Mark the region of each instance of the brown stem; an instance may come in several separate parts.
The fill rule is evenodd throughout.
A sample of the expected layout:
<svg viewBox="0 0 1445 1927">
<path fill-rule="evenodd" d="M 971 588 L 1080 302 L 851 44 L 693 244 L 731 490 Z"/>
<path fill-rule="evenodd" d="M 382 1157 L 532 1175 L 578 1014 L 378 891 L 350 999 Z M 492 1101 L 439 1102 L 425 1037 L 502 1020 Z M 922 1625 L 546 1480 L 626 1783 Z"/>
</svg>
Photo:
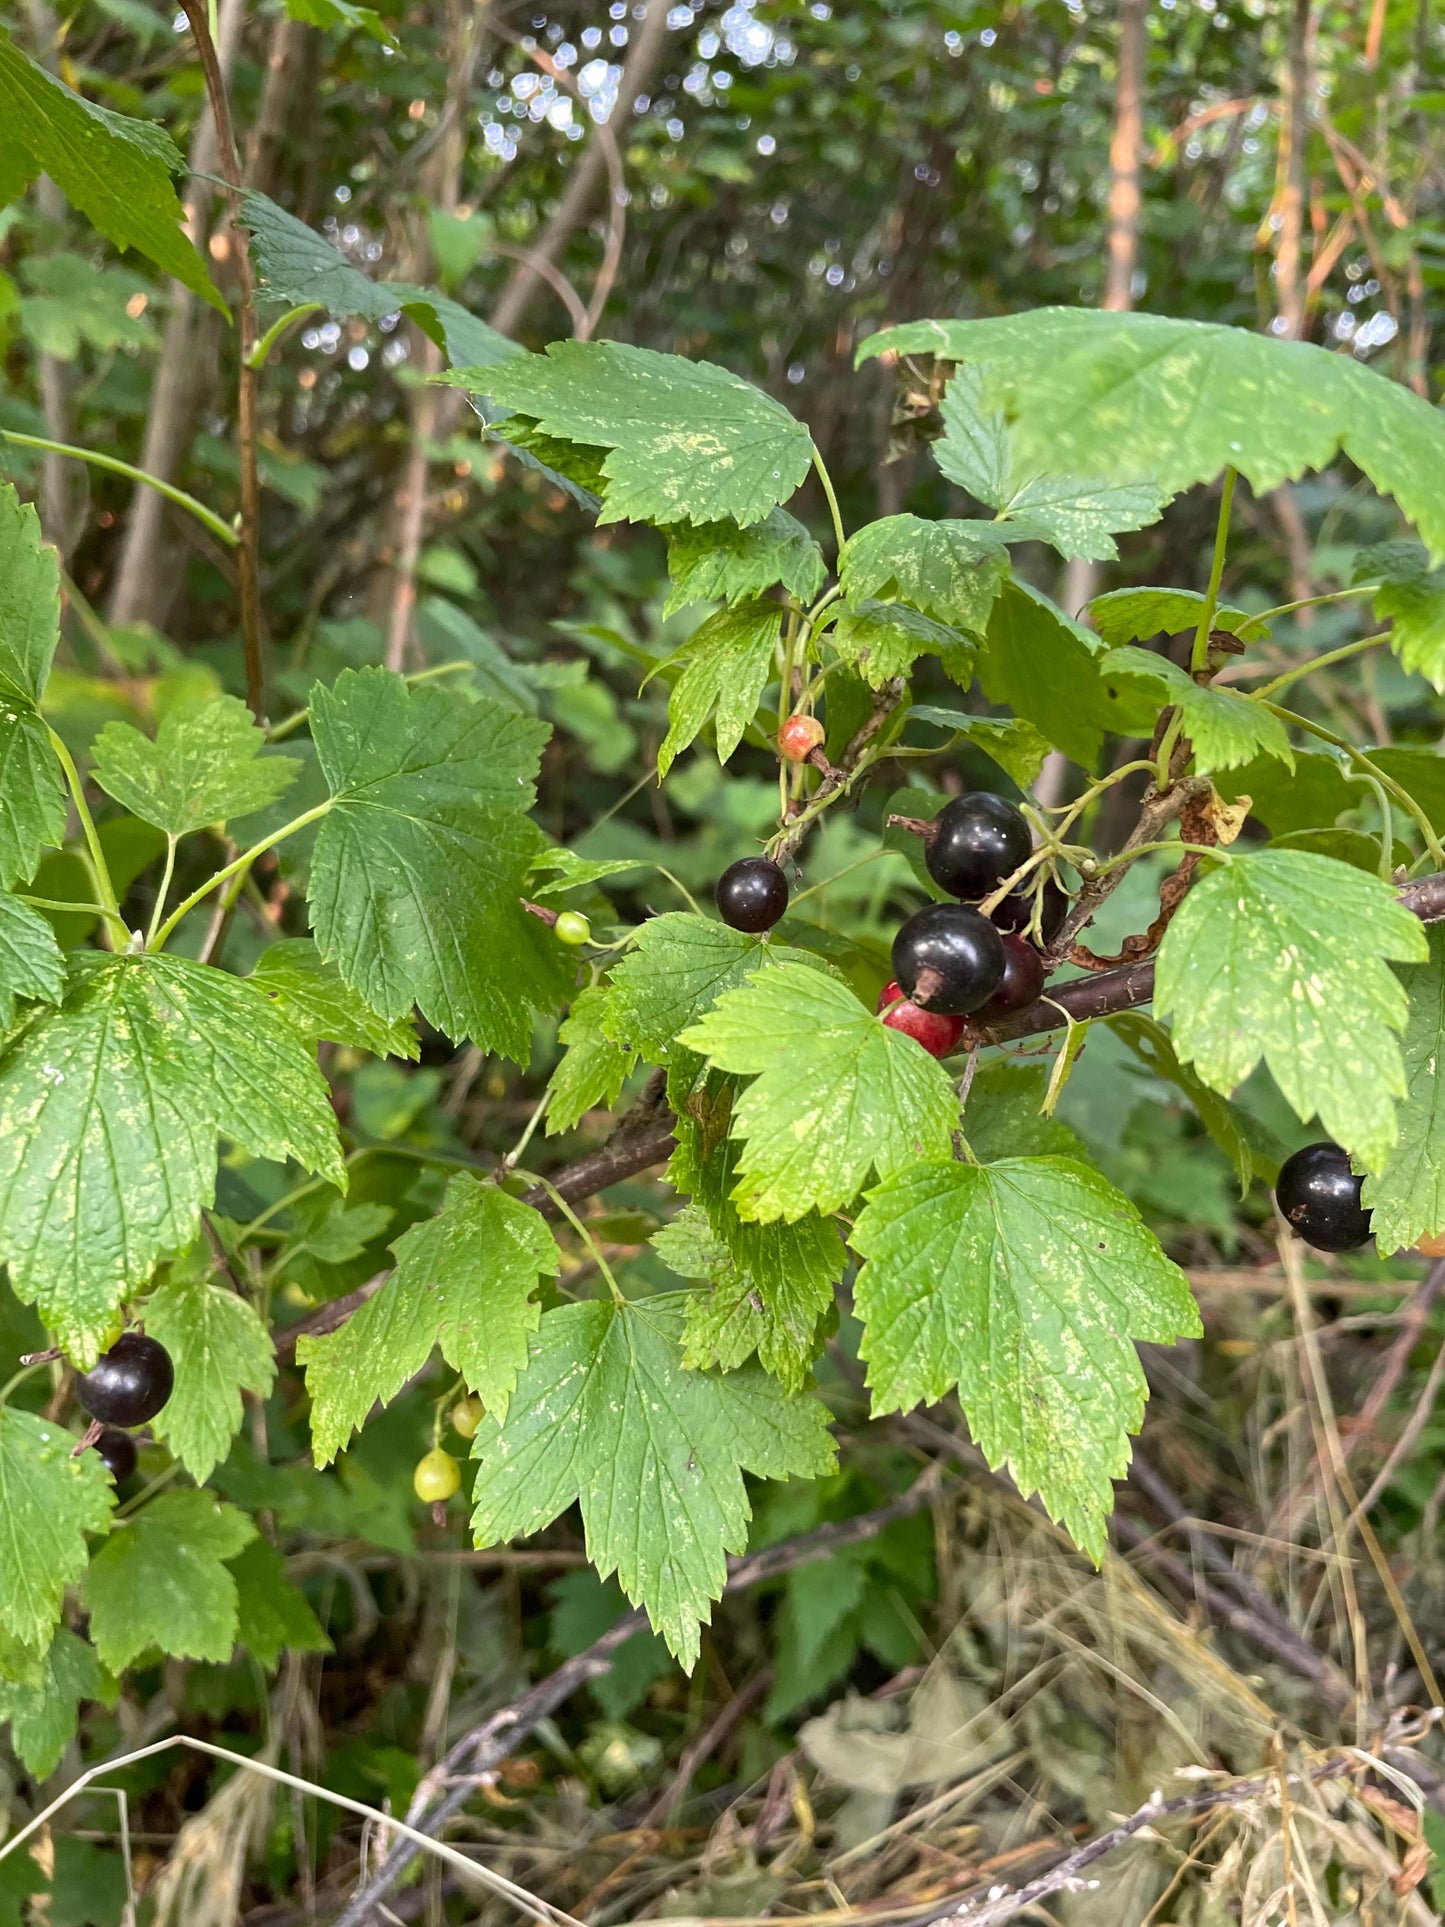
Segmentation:
<svg viewBox="0 0 1445 1927">
<path fill-rule="evenodd" d="M 649 1623 L 641 1609 L 634 1609 L 581 1653 L 462 1737 L 422 1780 L 406 1816 L 409 1825 L 434 1834 L 495 1774 L 497 1767 L 579 1687 L 610 1672 L 619 1648 Z M 731 1596 L 806 1564 L 834 1556 L 840 1549 L 875 1537 L 885 1526 L 919 1511 L 933 1500 L 941 1478 L 937 1467 L 929 1467 L 906 1493 L 877 1510 L 826 1525 L 760 1552 L 730 1559 L 725 1592 Z M 401 1841 L 388 1856 L 384 1865 L 338 1919 L 334 1927 L 362 1927 L 420 1850 L 409 1841 Z"/>
<path fill-rule="evenodd" d="M 216 132 L 218 159 L 231 201 L 231 242 L 235 255 L 239 293 L 237 422 L 240 475 L 240 544 L 237 558 L 240 595 L 240 614 L 248 704 L 258 722 L 264 722 L 266 706 L 259 581 L 260 490 L 258 460 L 258 371 L 250 365 L 256 341 L 255 284 L 247 231 L 239 224 L 243 178 L 225 78 L 210 34 L 205 0 L 181 0 L 202 67 Z"/>
<path fill-rule="evenodd" d="M 1114 121 L 1110 150 L 1111 182 L 1106 286 L 1101 306 L 1107 311 L 1126 312 L 1133 308 L 1133 278 L 1137 264 L 1141 207 L 1141 157 L 1144 80 L 1147 52 L 1147 0 L 1121 0 Z"/>
<path fill-rule="evenodd" d="M 1177 778 L 1162 793 L 1151 788 L 1146 794 L 1138 819 L 1121 848 L 1120 855 L 1141 845 L 1158 841 L 1163 830 L 1193 805 L 1209 795 L 1210 786 L 1206 778 Z M 1120 864 L 1095 879 L 1086 880 L 1045 957 L 1047 968 L 1054 969 L 1068 954 L 1075 935 L 1092 920 L 1097 911 L 1122 881 L 1128 865 Z M 1181 739 L 1174 752 L 1174 766 L 1181 766 L 1190 753 L 1188 745 Z"/>
</svg>

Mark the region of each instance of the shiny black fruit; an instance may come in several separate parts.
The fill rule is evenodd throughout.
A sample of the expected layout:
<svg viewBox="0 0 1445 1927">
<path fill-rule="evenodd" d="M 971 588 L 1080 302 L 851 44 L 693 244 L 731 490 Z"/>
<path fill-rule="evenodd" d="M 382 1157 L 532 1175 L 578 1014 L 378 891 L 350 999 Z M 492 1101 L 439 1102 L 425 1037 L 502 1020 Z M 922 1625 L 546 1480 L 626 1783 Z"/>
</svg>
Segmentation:
<svg viewBox="0 0 1445 1927">
<path fill-rule="evenodd" d="M 1366 1243 L 1371 1235 L 1371 1215 L 1361 1204 L 1362 1179 L 1352 1171 L 1347 1153 L 1336 1143 L 1325 1141 L 1305 1146 L 1290 1156 L 1282 1166 L 1276 1186 L 1276 1199 L 1281 1212 L 1300 1238 L 1317 1249 L 1334 1252 L 1354 1249 Z"/>
<path fill-rule="evenodd" d="M 115 1484 L 119 1486 L 134 1472 L 137 1462 L 137 1446 L 130 1433 L 114 1428 L 105 1428 L 95 1441 L 93 1448 L 108 1469 Z"/>
<path fill-rule="evenodd" d="M 980 1021 L 987 1023 L 1002 1019 L 1025 1009 L 1037 1001 L 1044 988 L 1046 975 L 1041 955 L 1026 938 L 1013 934 L 1003 934 L 1000 939 L 1005 955 L 1004 975 L 997 989 L 977 1014 Z"/>
<path fill-rule="evenodd" d="M 1028 823 L 1016 806 L 990 792 L 975 792 L 953 799 L 940 811 L 926 840 L 925 859 L 928 871 L 941 888 L 958 899 L 978 900 L 988 895 L 1029 857 L 1033 843 Z"/>
<path fill-rule="evenodd" d="M 1021 886 L 1004 897 L 991 913 L 991 919 L 1003 934 L 1025 935 L 1028 931 L 1033 912 L 1035 880 L 1031 875 Z M 1051 877 L 1043 883 L 1039 938 L 1045 947 L 1051 943 L 1062 926 L 1070 906 L 1070 899 Z"/>
<path fill-rule="evenodd" d="M 139 1332 L 125 1332 L 77 1384 L 77 1396 L 84 1409 L 103 1424 L 124 1427 L 140 1425 L 154 1417 L 169 1399 L 175 1379 L 171 1356 L 158 1341 Z"/>
<path fill-rule="evenodd" d="M 715 902 L 724 922 L 735 929 L 750 933 L 761 933 L 776 924 L 786 911 L 789 899 L 787 880 L 780 866 L 767 857 L 757 856 L 737 860 L 722 873 L 715 887 Z"/>
<path fill-rule="evenodd" d="M 934 903 L 918 911 L 899 929 L 891 948 L 893 975 L 909 999 L 923 1009 L 961 1016 L 977 1010 L 995 993 L 1004 978 L 1005 958 L 1002 939 L 993 924 L 975 910 L 953 903 Z"/>
</svg>

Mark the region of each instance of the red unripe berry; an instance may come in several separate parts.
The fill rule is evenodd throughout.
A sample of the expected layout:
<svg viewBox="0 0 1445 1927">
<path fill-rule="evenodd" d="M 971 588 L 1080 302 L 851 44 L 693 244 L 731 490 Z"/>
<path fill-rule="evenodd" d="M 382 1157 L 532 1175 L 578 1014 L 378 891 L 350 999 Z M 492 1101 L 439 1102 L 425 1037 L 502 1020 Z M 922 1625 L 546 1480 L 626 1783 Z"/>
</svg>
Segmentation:
<svg viewBox="0 0 1445 1927">
<path fill-rule="evenodd" d="M 962 1017 L 927 1010 L 905 999 L 900 985 L 894 980 L 884 986 L 877 1006 L 884 1024 L 913 1038 L 937 1059 L 946 1058 L 957 1048 L 964 1026 Z"/>
<path fill-rule="evenodd" d="M 813 750 L 823 743 L 825 736 L 824 727 L 816 717 L 796 712 L 786 720 L 779 732 L 778 742 L 780 752 L 785 759 L 797 763 L 805 761 Z"/>
</svg>

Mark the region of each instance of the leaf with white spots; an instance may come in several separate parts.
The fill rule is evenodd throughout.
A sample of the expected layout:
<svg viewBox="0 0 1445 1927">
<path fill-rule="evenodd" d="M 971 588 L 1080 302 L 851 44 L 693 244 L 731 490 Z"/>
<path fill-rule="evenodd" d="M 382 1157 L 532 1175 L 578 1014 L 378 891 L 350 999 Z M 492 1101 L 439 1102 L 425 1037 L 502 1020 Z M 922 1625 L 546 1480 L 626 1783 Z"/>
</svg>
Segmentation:
<svg viewBox="0 0 1445 1927">
<path fill-rule="evenodd" d="M 589 1109 L 614 1105 L 638 1058 L 635 1050 L 610 1038 L 605 1027 L 610 996 L 608 987 L 600 985 L 584 988 L 573 1000 L 569 1014 L 559 1030 L 558 1040 L 566 1049 L 548 1081 L 546 1129 L 549 1136 L 574 1128 Z"/>
<path fill-rule="evenodd" d="M 296 1160 L 345 1189 L 346 1175 L 325 1081 L 305 1040 L 251 985 L 212 967 L 167 954 L 112 956 L 75 952 L 64 1002 L 32 1014 L 0 1055 L 0 1250 L 17 1297 L 36 1306 L 57 1339 L 82 1367 L 94 1361 L 120 1300 L 148 1280 L 158 1258 L 188 1246 L 198 1234 L 200 1210 L 213 1203 L 219 1135 L 261 1157 Z"/>
<path fill-rule="evenodd" d="M 543 355 L 518 356 L 485 371 L 461 370 L 456 379 L 531 420 L 545 436 L 609 451 L 603 465 L 606 488 L 600 521 L 640 520 L 662 526 L 730 521 L 745 528 L 759 522 L 798 489 L 812 464 L 812 443 L 807 431 L 784 407 L 740 377 L 709 363 L 614 342 L 565 340 L 553 343 Z"/>
<path fill-rule="evenodd" d="M 534 1298 L 540 1279 L 558 1272 L 557 1245 L 538 1211 L 501 1191 L 495 1183 L 460 1173 L 451 1179 L 440 1213 L 411 1227 L 395 1244 L 396 1268 L 388 1282 L 334 1333 L 300 1339 L 297 1349 L 312 1403 L 313 1456 L 317 1464 L 329 1463 L 364 1423 L 374 1404 L 391 1400 L 425 1364 L 435 1346 L 491 1411 L 503 1418 L 541 1314 Z"/>
<path fill-rule="evenodd" d="M 683 1666 L 692 1667 L 699 1649 L 699 1629 L 726 1582 L 726 1554 L 745 1550 L 750 1511 L 742 1472 L 770 1478 L 822 1476 L 836 1462 L 827 1409 L 815 1396 L 791 1396 L 757 1366 L 719 1376 L 684 1369 L 681 1353 L 688 1294 L 666 1294 L 631 1303 L 583 1302 L 545 1313 L 504 1425 L 489 1415 L 476 1435 L 473 1531 L 479 1548 L 538 1531 L 580 1502 L 589 1556 L 603 1578 L 615 1571 L 627 1597 L 642 1605 Z"/>
<path fill-rule="evenodd" d="M 681 1031 L 714 1004 L 720 995 L 779 958 L 803 961 L 801 954 L 696 913 L 669 912 L 649 919 L 636 930 L 633 942 L 613 971 L 601 1024 L 604 1034 L 618 1045 L 645 1055 L 649 1062 L 664 1064 Z"/>
<path fill-rule="evenodd" d="M 1304 851 L 1266 850 L 1231 856 L 1187 894 L 1160 948 L 1156 971 L 1156 1009 L 1161 1018 L 1172 1015 L 1174 1051 L 1210 1085 L 1228 1096 L 1262 1059 L 1288 1102 L 1304 1121 L 1314 1117 L 1370 1171 L 1381 1171 L 1397 1135 L 1396 1102 L 1407 1088 L 1398 1037 L 1407 1020 L 1407 998 L 1388 961 L 1415 962 L 1428 955 L 1424 930 L 1386 883 L 1343 862 Z"/>
<path fill-rule="evenodd" d="M 131 813 L 176 837 L 265 809 L 290 786 L 302 766 L 295 757 L 263 755 L 267 738 L 242 701 L 223 695 L 204 702 L 181 704 L 167 712 L 153 740 L 123 721 L 110 722 L 98 733 L 92 748 L 95 781 Z"/>
<path fill-rule="evenodd" d="M 42 542 L 39 520 L 34 508 L 21 502 L 12 484 L 0 481 L 0 886 L 32 876 L 45 845 L 58 845 L 64 838 L 67 806 L 64 778 L 39 709 L 59 635 L 59 564 L 56 549 Z"/>
<path fill-rule="evenodd" d="M 527 815 L 547 725 L 503 705 L 426 685 L 413 688 L 390 670 L 344 671 L 330 689 L 317 685 L 311 700 L 312 735 L 333 802 L 318 831 L 308 887 L 316 946 L 369 1008 L 390 1022 L 408 1016 L 414 1003 L 443 1032 L 524 1061 L 530 1053 L 533 1011 L 557 1008 L 571 989 L 571 956 L 522 905 L 525 879 L 544 842 Z"/>
<path fill-rule="evenodd" d="M 1097 1172 L 1070 1157 L 1011 1157 L 982 1168 L 947 1159 L 902 1172 L 871 1192 L 850 1239 L 864 1263 L 853 1290 L 875 1414 L 936 1402 L 956 1387 L 974 1440 L 994 1467 L 1006 1464 L 1024 1495 L 1034 1492 L 1096 1562 L 1103 1558 L 1113 1481 L 1129 1466 L 1128 1435 L 1141 1424 L 1148 1388 L 1134 1347 L 1138 1340 L 1166 1343 L 1201 1329 L 1183 1272 L 1168 1260 L 1133 1206 Z"/>
<path fill-rule="evenodd" d="M 1433 553 L 1445 553 L 1445 495 L 1438 484 L 1445 455 L 1445 418 L 1426 399 L 1347 355 L 1234 327 L 1153 315 L 1047 308 L 1000 318 L 916 322 L 882 330 L 862 343 L 859 361 L 884 353 L 924 354 L 987 368 L 986 399 L 1009 416 L 1018 461 L 1047 471 L 1097 475 L 1107 481 L 1148 482 L 1169 497 L 1232 466 L 1245 476 L 1257 497 L 1306 471 L 1325 468 L 1341 450 L 1415 523 Z"/>
<path fill-rule="evenodd" d="M 694 741 L 714 711 L 718 761 L 726 762 L 738 746 L 757 711 L 764 688 L 776 672 L 776 652 L 781 633 L 783 610 L 776 602 L 751 601 L 724 608 L 706 619 L 667 661 L 686 664 L 669 697 L 669 730 L 658 754 L 658 775 L 665 778 L 676 757 Z"/>
<path fill-rule="evenodd" d="M 909 674 L 916 660 L 924 654 L 937 655 L 949 677 L 965 689 L 971 681 L 977 646 L 975 639 L 946 623 L 939 622 L 902 602 L 884 602 L 870 597 L 839 616 L 831 638 L 840 655 L 854 664 L 870 687 L 877 688 L 890 679 Z"/>
<path fill-rule="evenodd" d="M 1140 587 L 1110 591 L 1089 601 L 1084 612 L 1100 636 L 1112 646 L 1148 640 L 1157 635 L 1194 634 L 1207 602 L 1204 596 L 1195 591 Z M 1267 627 L 1244 611 L 1222 603 L 1214 608 L 1211 628 L 1254 641 L 1268 634 Z"/>
<path fill-rule="evenodd" d="M 932 521 L 904 513 L 870 523 L 846 541 L 839 558 L 839 578 L 848 607 L 855 610 L 869 598 L 895 596 L 939 622 L 952 624 L 974 635 L 982 634 L 990 610 L 1007 573 L 1006 535 L 999 524 L 979 521 Z"/>
<path fill-rule="evenodd" d="M 44 1649 L 59 1618 L 66 1587 L 79 1578 L 87 1562 L 85 1534 L 106 1532 L 115 1493 L 108 1473 L 94 1452 L 71 1457 L 76 1438 L 62 1426 L 11 1406 L 0 1406 L 0 1630 L 26 1649 Z"/>
<path fill-rule="evenodd" d="M 410 1015 L 387 1019 L 375 1014 L 346 982 L 335 965 L 324 961 L 311 938 L 274 941 L 257 960 L 249 981 L 270 998 L 276 1007 L 306 1038 L 330 1041 L 375 1053 L 413 1059 L 420 1055 L 415 1025 Z"/>
<path fill-rule="evenodd" d="M 924 1156 L 945 1155 L 958 1120 L 957 1099 L 946 1071 L 916 1041 L 884 1025 L 843 982 L 796 963 L 782 961 L 730 992 L 677 1040 L 717 1068 L 755 1078 L 736 1101 L 732 1131 L 743 1142 L 733 1199 L 745 1218 L 798 1220 L 812 1209 L 833 1212 L 857 1198 L 873 1171 L 884 1178 Z"/>
<path fill-rule="evenodd" d="M 1445 1055 L 1445 925 L 1428 930 L 1429 959 L 1398 972 L 1408 1001 L 1409 1014 L 1403 1040 L 1407 1089 L 1399 1114 L 1399 1136 L 1379 1175 L 1366 1180 L 1362 1199 L 1372 1212 L 1372 1228 L 1379 1251 L 1385 1254 L 1412 1246 L 1419 1238 L 1445 1233 L 1445 1084 L 1439 1073 Z"/>
</svg>

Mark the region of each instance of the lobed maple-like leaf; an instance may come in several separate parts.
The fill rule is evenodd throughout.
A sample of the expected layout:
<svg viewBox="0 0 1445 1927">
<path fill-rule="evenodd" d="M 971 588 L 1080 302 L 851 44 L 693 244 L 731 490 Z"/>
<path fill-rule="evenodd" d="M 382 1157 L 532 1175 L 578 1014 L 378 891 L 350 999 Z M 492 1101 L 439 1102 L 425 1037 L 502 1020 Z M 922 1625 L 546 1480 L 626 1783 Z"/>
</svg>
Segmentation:
<svg viewBox="0 0 1445 1927">
<path fill-rule="evenodd" d="M 85 1534 L 107 1531 L 115 1491 L 108 1473 L 94 1452 L 71 1457 L 75 1436 L 54 1422 L 8 1405 L 0 1407 L 0 1633 L 9 1635 L 22 1649 L 44 1649 L 59 1618 L 66 1588 L 80 1577 L 87 1562 Z"/>
<path fill-rule="evenodd" d="M 294 756 L 263 756 L 267 737 L 240 700 L 222 695 L 203 702 L 182 704 L 168 711 L 152 740 L 125 722 L 113 721 L 100 731 L 92 747 L 95 780 L 130 813 L 176 837 L 269 807 L 291 785 L 302 766 Z"/>
<path fill-rule="evenodd" d="M 102 1663 L 116 1674 L 148 1651 L 220 1664 L 230 1660 L 237 1633 L 237 1587 L 226 1564 L 256 1537 L 256 1527 L 241 1510 L 197 1489 L 175 1489 L 163 1492 L 116 1527 L 90 1563 L 81 1591 L 90 1614 L 90 1633 Z"/>
</svg>

